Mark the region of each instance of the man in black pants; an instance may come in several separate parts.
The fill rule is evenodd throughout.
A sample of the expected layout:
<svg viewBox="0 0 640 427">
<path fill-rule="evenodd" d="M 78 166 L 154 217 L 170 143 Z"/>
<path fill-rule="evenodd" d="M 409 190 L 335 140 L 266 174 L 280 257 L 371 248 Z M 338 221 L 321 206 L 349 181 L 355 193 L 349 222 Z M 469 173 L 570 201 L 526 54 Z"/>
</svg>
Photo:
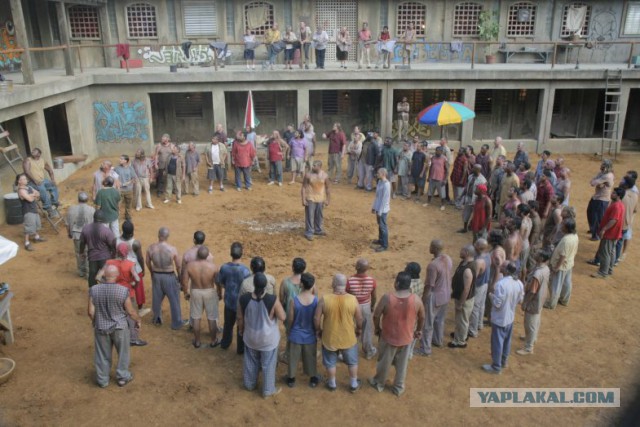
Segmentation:
<svg viewBox="0 0 640 427">
<path fill-rule="evenodd" d="M 224 289 L 224 316 L 223 337 L 220 345 L 222 349 L 226 349 L 230 347 L 233 339 L 233 328 L 236 322 L 236 318 L 240 288 L 244 279 L 251 275 L 250 270 L 244 265 L 240 263 L 243 253 L 242 243 L 235 242 L 231 245 L 230 254 L 232 261 L 225 264 L 221 267 L 216 279 L 216 283 Z M 244 354 L 244 344 L 241 336 L 237 334 L 237 354 Z"/>
</svg>

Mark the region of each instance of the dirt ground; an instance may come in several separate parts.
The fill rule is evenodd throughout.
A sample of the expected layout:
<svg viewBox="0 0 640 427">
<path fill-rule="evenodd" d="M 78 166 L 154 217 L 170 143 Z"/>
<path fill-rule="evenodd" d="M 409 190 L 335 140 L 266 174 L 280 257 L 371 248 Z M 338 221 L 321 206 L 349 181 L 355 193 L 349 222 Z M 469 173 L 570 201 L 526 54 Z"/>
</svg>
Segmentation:
<svg viewBox="0 0 640 427">
<path fill-rule="evenodd" d="M 297 388 L 290 389 L 281 381 L 284 391 L 274 399 L 263 400 L 258 393 L 242 389 L 242 360 L 233 350 L 192 348 L 190 332 L 151 326 L 149 314 L 144 319 L 141 335 L 150 345 L 132 349 L 132 366 L 135 380 L 125 388 L 117 388 L 114 379 L 106 390 L 97 387 L 94 380 L 92 328 L 86 314 L 87 281 L 76 276 L 72 242 L 63 233 L 56 235 L 46 223 L 42 234 L 50 240 L 37 246 L 34 252 L 19 251 L 17 258 L 0 267 L 0 279 L 11 284 L 15 297 L 11 303 L 16 342 L 11 346 L 0 345 L 0 354 L 18 362 L 14 376 L 0 388 L 0 425 L 157 425 L 202 424 L 222 419 L 224 424 L 289 425 L 418 425 L 428 420 L 443 425 L 578 425 L 611 424 L 618 409 L 492 409 L 469 409 L 469 387 L 621 387 L 622 406 L 630 401 L 638 366 L 640 318 L 632 314 L 640 303 L 636 279 L 640 274 L 638 238 L 633 241 L 626 261 L 616 268 L 614 277 L 604 282 L 588 277 L 595 269 L 584 262 L 595 253 L 596 244 L 587 240 L 586 206 L 592 190 L 587 183 L 599 168 L 598 158 L 584 155 L 565 156 L 573 174 L 571 202 L 577 208 L 581 244 L 573 276 L 574 288 L 570 306 L 544 311 L 540 335 L 533 356 L 524 357 L 513 354 L 520 344 L 516 336 L 508 367 L 499 377 L 483 373 L 481 365 L 490 361 L 489 328 L 463 350 L 435 349 L 432 358 L 413 358 L 409 368 L 406 394 L 398 399 L 387 390 L 379 394 L 366 385 L 354 396 L 347 391 L 347 367 L 338 367 L 338 392 L 330 393 L 323 388 L 309 389 L 301 372 Z M 390 290 L 396 273 L 410 261 L 418 261 L 424 268 L 429 260 L 428 247 L 431 238 L 443 238 L 456 264 L 459 250 L 471 237 L 454 233 L 461 225 L 460 212 L 449 207 L 445 212 L 409 201 L 393 200 L 390 218 L 390 251 L 375 254 L 367 243 L 376 236 L 375 218 L 370 212 L 373 194 L 354 190 L 352 185 L 342 184 L 332 188 L 332 203 L 325 211 L 327 237 L 308 242 L 302 236 L 303 213 L 297 185 L 274 186 L 266 186 L 265 173 L 255 176 L 254 191 L 238 193 L 230 184 L 227 192 L 183 197 L 183 205 L 155 203 L 157 209 L 134 212 L 136 235 L 145 248 L 155 240 L 159 226 L 171 227 L 170 241 L 181 253 L 190 247 L 194 230 L 204 230 L 217 264 L 227 262 L 229 245 L 236 240 L 245 244 L 245 264 L 255 254 L 265 257 L 268 271 L 279 281 L 290 274 L 291 259 L 300 255 L 307 260 L 309 271 L 316 275 L 320 294 L 328 292 L 333 272 L 353 273 L 356 258 L 368 257 L 382 291 Z M 90 188 L 90 177 L 98 164 L 91 163 L 60 185 L 64 206 L 74 203 L 77 191 Z M 639 167 L 640 155 L 624 153 L 615 165 L 616 180 L 628 169 Z M 22 226 L 0 226 L 0 235 L 21 243 Z M 361 359 L 358 375 L 364 380 L 375 373 L 375 362 Z M 523 334 L 523 316 L 517 315 L 513 336 Z M 446 336 L 453 330 L 453 303 L 446 320 Z M 286 366 L 278 365 L 278 379 L 285 375 Z M 182 299 L 183 317 L 188 315 L 188 304 Z M 146 290 L 150 308 L 151 286 L 147 281 Z M 164 315 L 168 320 L 168 304 L 165 300 Z M 640 236 L 637 220 L 634 234 Z"/>
</svg>

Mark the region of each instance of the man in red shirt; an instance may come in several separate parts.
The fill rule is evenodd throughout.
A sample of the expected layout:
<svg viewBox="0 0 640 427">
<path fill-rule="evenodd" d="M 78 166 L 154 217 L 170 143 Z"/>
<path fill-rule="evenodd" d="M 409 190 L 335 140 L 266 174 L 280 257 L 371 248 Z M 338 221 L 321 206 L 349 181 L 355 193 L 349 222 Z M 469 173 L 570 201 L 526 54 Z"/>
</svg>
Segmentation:
<svg viewBox="0 0 640 427">
<path fill-rule="evenodd" d="M 377 285 L 375 279 L 367 274 L 370 265 L 366 259 L 358 259 L 355 266 L 356 270 L 356 274 L 348 279 L 347 283 L 346 292 L 355 296 L 361 309 L 363 318 L 362 333 L 360 337 L 362 343 L 363 351 L 367 360 L 372 359 L 377 353 L 377 349 L 373 345 L 373 330 L 372 315 L 376 302 L 376 289 Z"/>
<path fill-rule="evenodd" d="M 447 159 L 444 155 L 442 145 L 436 148 L 435 154 L 431 159 L 431 163 L 427 174 L 429 182 L 427 202 L 422 206 L 428 206 L 431 201 L 433 194 L 436 189 L 439 192 L 441 205 L 440 209 L 444 211 L 445 209 L 445 200 L 446 196 L 445 187 L 445 183 L 449 175 L 449 168 Z"/>
<path fill-rule="evenodd" d="M 612 274 L 615 261 L 615 247 L 617 240 L 621 239 L 625 212 L 625 207 L 622 201 L 625 195 L 625 189 L 618 187 L 611 192 L 611 202 L 607 208 L 600 223 L 598 234 L 600 241 L 597 256 L 600 262 L 599 271 L 591 275 L 591 277 L 603 279 Z"/>
<path fill-rule="evenodd" d="M 491 218 L 493 209 L 491 200 L 487 195 L 487 186 L 484 184 L 480 184 L 476 189 L 475 193 L 477 197 L 469 224 L 469 228 L 473 234 L 473 242 L 476 242 L 480 238 L 486 239 L 491 228 Z"/>
<path fill-rule="evenodd" d="M 322 135 L 325 138 L 329 140 L 328 173 L 331 178 L 332 171 L 335 170 L 334 183 L 338 184 L 341 178 L 342 170 L 342 159 L 346 152 L 347 142 L 345 134 L 342 130 L 340 123 L 334 123 L 333 127 L 331 131 Z"/>
<path fill-rule="evenodd" d="M 541 219 L 545 219 L 548 215 L 550 210 L 551 204 L 551 200 L 555 193 L 552 185 L 550 181 L 549 182 L 550 171 L 544 171 L 541 175 L 537 184 L 537 189 L 536 200 L 538 201 L 539 207 L 538 212 Z"/>
<path fill-rule="evenodd" d="M 242 186 L 241 179 L 241 173 L 243 176 L 246 190 L 250 191 L 252 186 L 251 173 L 251 167 L 256 156 L 256 150 L 253 145 L 247 141 L 242 131 L 238 131 L 236 135 L 236 139 L 233 144 L 232 153 L 232 162 L 235 169 L 235 182 L 237 191 L 241 191 Z"/>
</svg>

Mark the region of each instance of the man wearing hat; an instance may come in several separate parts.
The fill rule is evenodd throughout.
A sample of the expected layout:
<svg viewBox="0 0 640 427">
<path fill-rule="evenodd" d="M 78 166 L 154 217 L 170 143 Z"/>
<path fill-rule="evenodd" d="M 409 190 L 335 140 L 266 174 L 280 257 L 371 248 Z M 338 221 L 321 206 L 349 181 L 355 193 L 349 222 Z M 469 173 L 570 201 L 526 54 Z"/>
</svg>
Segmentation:
<svg viewBox="0 0 640 427">
<path fill-rule="evenodd" d="M 485 183 L 477 186 L 475 191 L 476 199 L 471 217 L 469 221 L 469 228 L 473 234 L 473 240 L 474 242 L 480 238 L 486 239 L 491 226 L 491 219 L 493 207 L 490 199 L 487 195 L 487 187 Z"/>
<path fill-rule="evenodd" d="M 79 277 L 86 277 L 88 270 L 88 263 L 85 254 L 80 252 L 80 235 L 84 226 L 93 222 L 93 217 L 96 210 L 87 203 L 89 198 L 88 194 L 83 191 L 78 193 L 78 204 L 72 206 L 68 209 L 65 221 L 68 233 L 68 237 L 73 240 L 77 266 L 77 270 Z"/>
</svg>

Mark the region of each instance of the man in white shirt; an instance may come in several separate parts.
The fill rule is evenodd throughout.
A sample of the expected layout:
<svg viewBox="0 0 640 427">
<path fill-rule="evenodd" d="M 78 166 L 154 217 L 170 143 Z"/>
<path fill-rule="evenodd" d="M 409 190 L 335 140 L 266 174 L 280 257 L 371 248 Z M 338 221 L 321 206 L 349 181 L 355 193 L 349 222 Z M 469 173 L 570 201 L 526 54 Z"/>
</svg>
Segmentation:
<svg viewBox="0 0 640 427">
<path fill-rule="evenodd" d="M 380 245 L 376 250 L 376 252 L 386 251 L 388 247 L 388 232 L 387 217 L 390 210 L 391 189 L 391 185 L 387 177 L 387 170 L 381 167 L 378 171 L 378 180 L 375 199 L 372 208 L 372 213 L 376 214 L 379 232 L 378 239 L 372 243 Z"/>
<path fill-rule="evenodd" d="M 503 368 L 507 367 L 507 361 L 510 351 L 514 320 L 517 306 L 523 301 L 524 295 L 524 287 L 521 281 L 517 279 L 517 268 L 515 263 L 509 261 L 502 264 L 501 269 L 504 277 L 496 283 L 494 292 L 487 294 L 492 302 L 491 317 L 492 330 L 491 339 L 491 345 L 492 363 L 483 365 L 483 370 L 492 374 L 500 374 Z"/>
<path fill-rule="evenodd" d="M 223 183 L 225 165 L 228 151 L 223 141 L 221 144 L 218 136 L 213 136 L 211 146 L 206 150 L 205 155 L 207 166 L 207 178 L 210 184 L 208 189 L 208 193 L 212 193 L 214 181 L 218 180 L 220 187 L 220 191 L 225 191 Z"/>
</svg>

